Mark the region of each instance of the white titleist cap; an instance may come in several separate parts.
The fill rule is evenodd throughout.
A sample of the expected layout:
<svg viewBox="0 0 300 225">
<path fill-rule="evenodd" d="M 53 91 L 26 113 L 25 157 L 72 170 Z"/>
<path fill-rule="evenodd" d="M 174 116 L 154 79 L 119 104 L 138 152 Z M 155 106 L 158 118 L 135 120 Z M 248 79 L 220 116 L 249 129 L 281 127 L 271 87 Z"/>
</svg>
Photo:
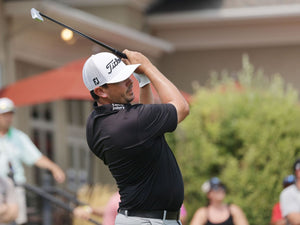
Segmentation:
<svg viewBox="0 0 300 225">
<path fill-rule="evenodd" d="M 15 108 L 13 101 L 8 98 L 4 97 L 2 98 L 0 98 L 0 114 L 6 113 L 9 112 L 13 112 Z"/>
<path fill-rule="evenodd" d="M 132 74 L 140 64 L 127 65 L 123 63 L 121 59 L 111 53 L 106 52 L 102 52 L 91 56 L 85 63 L 83 69 L 83 80 L 85 85 L 88 89 L 90 91 L 94 90 L 97 87 L 101 86 L 105 84 L 113 83 L 117 83 L 125 80 L 131 76 Z"/>
</svg>

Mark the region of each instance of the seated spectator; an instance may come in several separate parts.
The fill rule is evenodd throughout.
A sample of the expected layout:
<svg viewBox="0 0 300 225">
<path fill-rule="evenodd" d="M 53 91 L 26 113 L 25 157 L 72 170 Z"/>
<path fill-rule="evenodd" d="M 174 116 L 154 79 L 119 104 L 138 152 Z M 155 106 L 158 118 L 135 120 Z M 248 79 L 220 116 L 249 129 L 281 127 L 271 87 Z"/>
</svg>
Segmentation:
<svg viewBox="0 0 300 225">
<path fill-rule="evenodd" d="M 14 222 L 18 215 L 18 206 L 16 196 L 16 194 L 13 182 L 8 178 L 6 178 L 0 177 L 0 224 L 2 225 L 6 225 L 11 224 Z"/>
<path fill-rule="evenodd" d="M 115 192 L 110 199 L 105 207 L 101 207 L 93 208 L 89 206 L 80 206 L 75 208 L 73 212 L 74 216 L 82 219 L 87 220 L 91 218 L 91 215 L 96 215 L 100 217 L 103 217 L 103 220 L 102 225 L 114 225 L 115 223 L 115 219 L 118 213 L 119 204 L 120 200 L 120 196 L 118 192 Z M 183 225 L 185 225 L 187 214 L 186 209 L 185 211 L 184 205 L 182 205 L 181 210 L 180 220 L 181 220 Z"/>
<path fill-rule="evenodd" d="M 182 225 L 186 225 L 187 223 L 187 212 L 183 203 L 182 206 L 180 210 L 180 218 Z"/>
<path fill-rule="evenodd" d="M 190 224 L 191 225 L 213 225 L 217 224 L 228 225 L 248 225 L 247 219 L 241 208 L 234 204 L 226 204 L 224 201 L 226 194 L 226 187 L 216 176 L 207 181 L 202 185 L 202 190 L 206 193 L 208 201 L 208 206 L 199 208 L 195 213 Z"/>
<path fill-rule="evenodd" d="M 274 225 L 286 225 L 286 219 L 282 217 L 281 208 L 280 209 L 280 204 L 278 201 L 274 206 L 272 212 L 271 223 L 269 224 Z M 295 183 L 295 176 L 293 175 L 287 175 L 283 180 L 283 184 L 282 182 L 283 188 L 283 189 Z"/>
<path fill-rule="evenodd" d="M 282 214 L 283 217 L 287 219 L 288 224 L 293 225 L 299 224 L 300 222 L 300 170 L 300 158 L 295 161 L 293 167 L 295 178 L 295 184 L 293 184 L 283 190 L 282 191 L 280 195 L 280 206 Z"/>
</svg>

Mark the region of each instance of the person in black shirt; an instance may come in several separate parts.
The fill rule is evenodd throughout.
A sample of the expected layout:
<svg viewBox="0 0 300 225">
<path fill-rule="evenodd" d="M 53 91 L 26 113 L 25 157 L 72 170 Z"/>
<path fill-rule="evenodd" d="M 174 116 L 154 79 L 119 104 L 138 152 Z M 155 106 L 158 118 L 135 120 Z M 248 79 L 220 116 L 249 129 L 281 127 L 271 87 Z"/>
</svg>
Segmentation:
<svg viewBox="0 0 300 225">
<path fill-rule="evenodd" d="M 178 89 L 141 53 L 127 50 L 123 50 L 128 59 L 121 60 L 111 53 L 102 52 L 91 56 L 85 63 L 83 70 L 83 80 L 95 101 L 93 111 L 88 118 L 86 130 L 87 140 L 90 150 L 107 165 L 118 186 L 121 199 L 116 220 L 116 225 L 149 223 L 166 224 L 180 224 L 179 213 L 183 200 L 184 190 L 182 176 L 175 158 L 164 137 L 164 133 L 174 131 L 178 125 L 189 113 L 189 105 Z M 140 104 L 130 105 L 134 98 L 133 88 L 133 81 L 130 77 L 133 73 L 139 83 L 140 89 Z M 158 94 L 161 104 L 153 104 L 153 99 L 150 81 Z"/>
<path fill-rule="evenodd" d="M 211 179 L 205 182 L 202 186 L 202 191 L 206 194 L 208 201 L 208 205 L 204 207 L 199 208 L 194 214 L 192 219 L 189 225 L 249 225 L 248 221 L 242 209 L 238 205 L 234 204 L 229 204 L 225 203 L 226 191 L 226 187 L 221 181 L 218 177 L 212 177 Z"/>
</svg>

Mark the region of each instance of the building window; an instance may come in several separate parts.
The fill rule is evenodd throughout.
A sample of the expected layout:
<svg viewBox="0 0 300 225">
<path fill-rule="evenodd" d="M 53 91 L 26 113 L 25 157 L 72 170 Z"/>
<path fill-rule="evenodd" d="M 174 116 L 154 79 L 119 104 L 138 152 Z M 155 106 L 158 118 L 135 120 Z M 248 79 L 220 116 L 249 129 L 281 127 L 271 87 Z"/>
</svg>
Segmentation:
<svg viewBox="0 0 300 225">
<path fill-rule="evenodd" d="M 30 125 L 31 127 L 31 133 L 32 141 L 41 152 L 42 154 L 46 156 L 52 160 L 54 159 L 54 131 L 52 106 L 51 102 L 46 104 L 41 104 L 33 106 L 30 113 L 31 117 Z M 44 172 L 35 167 L 35 179 L 38 185 L 42 183 L 42 177 Z"/>
<path fill-rule="evenodd" d="M 90 166 L 90 158 L 89 154 L 91 154 L 84 146 L 72 145 L 70 145 L 68 149 L 68 159 L 67 180 L 67 185 L 69 190 L 72 191 L 76 192 L 80 187 L 88 182 L 88 173 L 89 169 L 88 166 Z"/>
<path fill-rule="evenodd" d="M 84 107 L 84 101 L 78 100 L 69 100 L 68 102 L 67 100 L 68 107 L 67 105 L 68 113 L 68 124 L 71 125 L 80 126 L 84 126 L 85 124 Z"/>
</svg>

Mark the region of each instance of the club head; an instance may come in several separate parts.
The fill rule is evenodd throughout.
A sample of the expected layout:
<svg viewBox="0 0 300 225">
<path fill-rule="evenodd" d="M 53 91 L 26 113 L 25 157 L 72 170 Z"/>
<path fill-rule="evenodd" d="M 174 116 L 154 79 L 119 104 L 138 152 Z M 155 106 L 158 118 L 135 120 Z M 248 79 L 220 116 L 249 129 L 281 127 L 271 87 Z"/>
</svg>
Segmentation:
<svg viewBox="0 0 300 225">
<path fill-rule="evenodd" d="M 41 16 L 39 11 L 34 8 L 31 9 L 31 13 L 32 19 L 33 19 L 37 21 L 42 22 L 43 20 L 42 16 Z"/>
</svg>

